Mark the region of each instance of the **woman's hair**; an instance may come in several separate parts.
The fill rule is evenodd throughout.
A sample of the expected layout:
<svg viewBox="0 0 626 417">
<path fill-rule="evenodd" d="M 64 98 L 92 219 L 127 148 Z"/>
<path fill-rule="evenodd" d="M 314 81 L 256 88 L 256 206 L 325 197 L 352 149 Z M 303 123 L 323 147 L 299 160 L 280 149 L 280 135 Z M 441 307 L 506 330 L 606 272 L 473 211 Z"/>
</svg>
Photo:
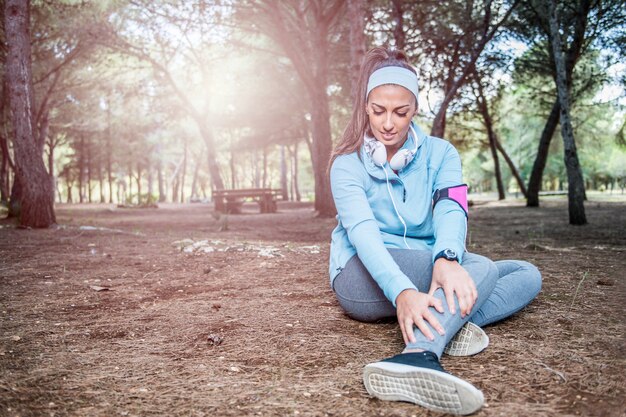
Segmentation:
<svg viewBox="0 0 626 417">
<path fill-rule="evenodd" d="M 362 144 L 364 135 L 369 129 L 368 117 L 366 113 L 366 98 L 367 86 L 370 75 L 375 71 L 383 67 L 396 66 L 408 69 L 415 73 L 415 69 L 409 65 L 406 55 L 402 50 L 393 50 L 381 47 L 377 47 L 371 49 L 365 54 L 360 71 L 356 93 L 354 98 L 353 113 L 345 129 L 341 140 L 332 152 L 328 167 L 329 171 L 335 159 L 340 155 L 345 154 L 349 154 L 358 150 Z"/>
</svg>

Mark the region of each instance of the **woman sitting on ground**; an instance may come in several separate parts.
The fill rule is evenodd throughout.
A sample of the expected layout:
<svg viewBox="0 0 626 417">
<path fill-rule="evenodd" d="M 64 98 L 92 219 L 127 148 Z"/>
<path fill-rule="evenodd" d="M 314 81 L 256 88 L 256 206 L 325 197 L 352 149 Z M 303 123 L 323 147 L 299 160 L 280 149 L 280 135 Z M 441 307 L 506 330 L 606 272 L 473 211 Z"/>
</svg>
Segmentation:
<svg viewBox="0 0 626 417">
<path fill-rule="evenodd" d="M 470 414 L 479 409 L 484 401 L 482 392 L 469 383 L 444 371 L 440 363 L 442 353 L 459 356 L 474 355 L 487 347 L 488 339 L 480 327 L 508 317 L 526 306 L 541 290 L 541 275 L 535 266 L 523 261 L 492 261 L 484 257 L 467 252 L 465 246 L 467 226 L 467 186 L 463 184 L 460 158 L 454 147 L 447 141 L 426 135 L 411 121 L 418 111 L 418 81 L 416 72 L 408 63 L 403 52 L 374 47 L 367 53 L 363 63 L 352 116 L 340 142 L 333 153 L 330 164 L 331 187 L 338 214 L 338 226 L 333 230 L 330 258 L 331 285 L 342 307 L 351 318 L 371 322 L 396 315 L 406 346 L 400 354 L 365 366 L 363 376 L 365 387 L 370 394 L 384 400 L 409 401 L 433 410 L 457 414 Z"/>
</svg>

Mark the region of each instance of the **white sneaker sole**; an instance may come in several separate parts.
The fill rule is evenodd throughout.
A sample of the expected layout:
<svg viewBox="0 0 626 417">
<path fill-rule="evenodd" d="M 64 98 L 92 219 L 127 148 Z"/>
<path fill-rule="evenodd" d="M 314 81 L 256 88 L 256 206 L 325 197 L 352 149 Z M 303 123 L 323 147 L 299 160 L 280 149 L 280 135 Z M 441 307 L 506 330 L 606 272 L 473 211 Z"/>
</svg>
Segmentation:
<svg viewBox="0 0 626 417">
<path fill-rule="evenodd" d="M 431 410 L 460 415 L 470 414 L 480 409 L 484 402 L 484 397 L 482 392 L 466 381 L 444 372 L 390 362 L 377 362 L 365 366 L 363 376 L 365 388 L 369 394 L 382 400 L 403 401 L 414 403 Z"/>
<path fill-rule="evenodd" d="M 444 353 L 445 353 L 451 356 L 469 356 L 477 354 L 486 348 L 489 343 L 489 338 L 485 332 L 478 326 L 470 322 L 466 322 L 464 326 L 460 329 L 444 349 Z"/>
</svg>

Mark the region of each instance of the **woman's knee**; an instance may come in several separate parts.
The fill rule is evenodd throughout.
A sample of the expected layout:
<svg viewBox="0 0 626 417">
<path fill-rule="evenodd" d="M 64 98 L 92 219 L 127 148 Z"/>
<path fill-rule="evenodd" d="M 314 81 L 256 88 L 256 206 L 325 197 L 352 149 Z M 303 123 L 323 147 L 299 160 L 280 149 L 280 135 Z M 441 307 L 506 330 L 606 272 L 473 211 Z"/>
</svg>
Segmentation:
<svg viewBox="0 0 626 417">
<path fill-rule="evenodd" d="M 496 285 L 499 275 L 498 269 L 495 263 L 488 258 L 480 255 L 467 253 L 464 258 L 462 266 L 468 271 L 479 291 L 485 291 L 490 293 Z"/>
<path fill-rule="evenodd" d="M 530 294 L 532 294 L 532 298 L 536 297 L 539 293 L 542 287 L 542 277 L 540 272 L 536 266 L 528 262 L 524 261 L 516 261 L 519 265 L 520 269 L 519 273 L 523 278 L 525 286 Z"/>
</svg>

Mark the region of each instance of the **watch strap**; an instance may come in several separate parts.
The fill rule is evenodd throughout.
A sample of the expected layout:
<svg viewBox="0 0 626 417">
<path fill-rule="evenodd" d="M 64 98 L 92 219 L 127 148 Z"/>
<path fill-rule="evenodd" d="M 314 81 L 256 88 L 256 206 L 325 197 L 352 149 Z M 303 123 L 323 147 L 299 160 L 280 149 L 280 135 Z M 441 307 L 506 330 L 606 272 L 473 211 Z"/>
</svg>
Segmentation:
<svg viewBox="0 0 626 417">
<path fill-rule="evenodd" d="M 451 261 L 457 261 L 458 263 L 458 255 L 454 257 L 449 257 L 446 253 L 446 251 L 449 249 L 445 249 L 441 251 L 435 256 L 434 261 L 436 261 L 440 258 L 444 258 Z"/>
</svg>

